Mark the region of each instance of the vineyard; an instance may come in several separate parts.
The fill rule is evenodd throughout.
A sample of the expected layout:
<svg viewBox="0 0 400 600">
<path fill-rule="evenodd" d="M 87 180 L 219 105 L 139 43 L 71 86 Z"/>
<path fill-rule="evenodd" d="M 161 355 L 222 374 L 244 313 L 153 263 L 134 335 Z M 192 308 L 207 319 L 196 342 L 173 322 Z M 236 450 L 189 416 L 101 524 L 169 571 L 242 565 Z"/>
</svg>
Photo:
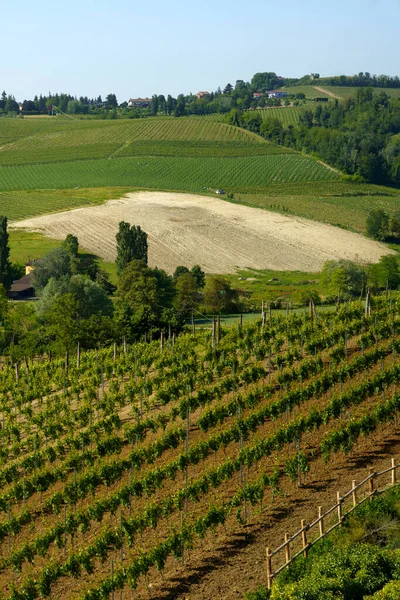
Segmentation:
<svg viewBox="0 0 400 600">
<path fill-rule="evenodd" d="M 261 109 L 256 112 L 262 116 L 263 120 L 272 119 L 276 119 L 280 121 L 284 127 L 288 127 L 290 125 L 296 126 L 298 123 L 302 108 L 300 107 L 288 106 L 290 107 L 267 108 Z"/>
<path fill-rule="evenodd" d="M 187 156 L 211 156 L 273 154 L 286 152 L 252 133 L 224 124 L 199 118 L 182 119 L 164 118 L 113 121 L 70 121 L 44 120 L 36 131 L 29 120 L 26 128 L 25 121 L 9 120 L 0 123 L 0 146 L 6 141 L 0 151 L 0 165 L 16 165 L 105 158 L 116 156 Z M 7 121 L 13 122 L 11 126 Z"/>
<path fill-rule="evenodd" d="M 201 552 L 220 530 L 240 533 L 248 522 L 258 522 L 285 490 L 304 484 L 308 471 L 340 455 L 358 451 L 360 439 L 395 432 L 400 396 L 397 391 L 400 378 L 400 296 L 376 300 L 367 315 L 362 303 L 345 304 L 334 312 L 279 316 L 264 315 L 263 322 L 208 332 L 197 332 L 127 347 L 124 343 L 95 351 L 67 355 L 65 360 L 41 360 L 6 366 L 0 373 L 0 587 L 2 599 L 27 600 L 41 597 L 95 600 L 110 598 L 139 598 L 181 597 L 178 589 L 164 596 L 165 576 L 173 588 L 175 570 L 189 567 L 192 553 Z M 262 557 L 255 569 L 264 572 Z"/>
<path fill-rule="evenodd" d="M 64 188 L 112 186 L 130 186 L 199 192 L 220 187 L 237 191 L 262 191 L 271 183 L 326 181 L 339 179 L 339 175 L 316 161 L 294 153 L 287 153 L 280 155 L 272 155 L 236 158 L 205 158 L 167 157 L 139 159 L 135 158 L 116 158 L 112 160 L 93 160 L 6 167 L 1 168 L 2 191 L 23 190 L 31 190 L 49 188 L 57 189 Z"/>
</svg>

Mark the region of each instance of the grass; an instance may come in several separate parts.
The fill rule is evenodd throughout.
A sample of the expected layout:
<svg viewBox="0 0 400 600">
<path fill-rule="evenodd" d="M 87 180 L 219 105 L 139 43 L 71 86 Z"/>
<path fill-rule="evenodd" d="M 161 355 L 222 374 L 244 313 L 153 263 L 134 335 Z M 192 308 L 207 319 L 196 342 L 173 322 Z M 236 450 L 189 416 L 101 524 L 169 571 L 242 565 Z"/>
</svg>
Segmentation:
<svg viewBox="0 0 400 600">
<path fill-rule="evenodd" d="M 34 260 L 35 259 L 40 258 L 55 248 L 60 246 L 60 241 L 48 238 L 38 233 L 32 232 L 10 230 L 9 234 L 10 254 L 10 258 L 13 263 L 24 264 L 30 259 Z"/>
<path fill-rule="evenodd" d="M 302 86 L 297 86 L 285 87 L 281 89 L 289 94 L 296 94 L 300 93 L 304 94 L 307 99 L 318 97 L 329 97 L 329 95 L 315 89 L 315 87 L 310 85 L 306 85 Z"/>
<path fill-rule="evenodd" d="M 319 294 L 323 296 L 327 296 L 327 291 L 320 281 L 318 273 L 311 273 L 296 271 L 284 271 L 262 270 L 249 269 L 240 271 L 236 274 L 228 275 L 224 276 L 230 283 L 233 288 L 238 289 L 247 295 L 252 302 L 258 302 L 261 306 L 261 301 L 274 302 L 280 297 L 283 302 L 294 302 L 298 301 L 300 292 L 305 292 L 315 290 Z"/>
<path fill-rule="evenodd" d="M 103 188 L 72 189 L 58 190 L 39 190 L 8 192 L 0 192 L 0 198 L 1 214 L 5 215 L 10 221 L 14 221 L 49 213 L 70 210 L 78 207 L 102 204 L 104 202 L 111 199 L 120 197 L 131 190 L 130 188 L 110 187 Z"/>
<path fill-rule="evenodd" d="M 311 185 L 301 183 L 271 186 L 265 194 L 236 194 L 233 201 L 255 207 L 286 214 L 290 214 L 330 224 L 364 234 L 366 233 L 366 218 L 369 211 L 374 208 L 382 208 L 389 214 L 393 214 L 400 210 L 400 191 L 396 189 L 368 184 L 360 184 L 342 181 L 335 181 L 331 182 L 316 182 Z"/>
<path fill-rule="evenodd" d="M 321 87 L 326 90 L 327 90 L 344 99 L 350 97 L 355 97 L 358 87 L 339 86 L 330 86 L 321 84 Z M 400 98 L 400 88 L 377 88 L 373 87 L 374 94 L 378 94 L 380 91 L 384 91 L 386 94 L 392 98 Z"/>
</svg>

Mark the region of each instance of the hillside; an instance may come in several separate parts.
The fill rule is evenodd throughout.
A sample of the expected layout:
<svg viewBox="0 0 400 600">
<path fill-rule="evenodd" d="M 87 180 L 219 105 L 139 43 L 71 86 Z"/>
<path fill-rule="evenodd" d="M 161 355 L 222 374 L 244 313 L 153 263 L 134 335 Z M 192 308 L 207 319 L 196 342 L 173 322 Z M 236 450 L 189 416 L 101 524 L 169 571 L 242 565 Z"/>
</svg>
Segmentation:
<svg viewBox="0 0 400 600">
<path fill-rule="evenodd" d="M 104 202 L 138 189 L 146 189 L 211 194 L 222 187 L 232 201 L 307 218 L 365 233 L 365 219 L 370 208 L 383 207 L 391 215 L 400 208 L 400 192 L 389 188 L 343 182 L 339 172 L 306 155 L 266 141 L 254 133 L 219 122 L 213 117 L 152 118 L 128 120 L 84 120 L 57 118 L 0 119 L 0 167 L 1 179 L 0 202 L 4 214 L 12 221 Z M 302 107 L 262 108 L 261 117 L 277 116 L 285 126 L 297 123 Z M 31 253 L 28 242 L 23 260 Z M 35 243 L 31 250 L 37 256 Z"/>
<path fill-rule="evenodd" d="M 293 314 L 249 327 L 221 331 L 213 350 L 210 334 L 185 335 L 160 347 L 159 341 L 126 348 L 106 348 L 81 354 L 79 364 L 70 357 L 68 367 L 63 360 L 40 360 L 31 365 L 5 368 L 1 373 L 0 493 L 0 587 L 4 598 L 30 600 L 39 597 L 91 600 L 107 597 L 120 589 L 123 600 L 130 598 L 134 587 L 136 598 L 233 598 L 265 581 L 265 543 L 285 517 L 307 512 L 307 503 L 321 504 L 321 495 L 331 494 L 339 476 L 343 486 L 356 477 L 367 461 L 373 466 L 400 447 L 395 422 L 400 397 L 396 391 L 400 375 L 396 357 L 400 349 L 400 299 L 396 295 L 391 301 L 377 300 L 368 319 L 361 304 L 356 303 L 312 318 Z M 300 474 L 289 466 L 298 463 L 298 451 L 302 458 Z M 296 488 L 298 475 L 302 481 L 310 466 L 304 488 Z M 351 459 L 341 460 L 342 452 L 351 452 Z M 375 455 L 383 443 L 386 451 Z"/>
</svg>

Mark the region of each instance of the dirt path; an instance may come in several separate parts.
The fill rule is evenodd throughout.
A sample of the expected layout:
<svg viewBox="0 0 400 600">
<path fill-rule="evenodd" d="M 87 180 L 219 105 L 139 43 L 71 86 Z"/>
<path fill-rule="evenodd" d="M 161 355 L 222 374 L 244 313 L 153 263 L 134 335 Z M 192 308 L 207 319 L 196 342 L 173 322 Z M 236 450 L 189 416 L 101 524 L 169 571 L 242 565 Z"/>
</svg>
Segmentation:
<svg viewBox="0 0 400 600">
<path fill-rule="evenodd" d="M 329 90 L 326 89 L 322 87 L 317 86 L 313 86 L 316 90 L 324 94 L 336 99 L 340 100 L 344 99 L 340 96 L 335 94 Z"/>
<path fill-rule="evenodd" d="M 100 206 L 78 209 L 29 219 L 11 224 L 10 228 L 33 230 L 53 238 L 62 239 L 70 232 L 78 237 L 81 246 L 108 261 L 114 261 L 116 254 L 115 236 L 121 220 L 141 226 L 149 235 L 149 265 L 161 267 L 171 274 L 178 265 L 192 266 L 197 263 L 208 273 L 233 273 L 240 269 L 246 268 L 318 272 L 328 259 L 347 259 L 364 263 L 378 262 L 381 256 L 392 252 L 383 245 L 357 234 L 328 225 L 292 216 L 286 216 L 260 209 L 232 203 L 216 198 L 189 194 L 154 192 L 138 192 Z"/>
</svg>

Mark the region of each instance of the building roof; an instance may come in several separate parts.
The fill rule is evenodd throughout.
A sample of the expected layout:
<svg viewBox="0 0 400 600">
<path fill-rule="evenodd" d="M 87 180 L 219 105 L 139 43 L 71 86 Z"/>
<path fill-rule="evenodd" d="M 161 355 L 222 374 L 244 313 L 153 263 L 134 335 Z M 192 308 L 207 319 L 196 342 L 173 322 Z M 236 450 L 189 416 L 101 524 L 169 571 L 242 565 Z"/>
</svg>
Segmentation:
<svg viewBox="0 0 400 600">
<path fill-rule="evenodd" d="M 31 281 L 31 276 L 32 275 L 28 274 L 17 280 L 12 284 L 10 288 L 10 292 L 21 292 L 26 291 L 33 288 Z"/>
<path fill-rule="evenodd" d="M 150 98 L 130 98 L 129 102 L 147 102 L 145 103 L 150 102 L 153 100 Z"/>
<path fill-rule="evenodd" d="M 209 92 L 205 91 L 201 91 L 197 93 L 196 96 L 202 96 L 209 95 Z"/>
</svg>

